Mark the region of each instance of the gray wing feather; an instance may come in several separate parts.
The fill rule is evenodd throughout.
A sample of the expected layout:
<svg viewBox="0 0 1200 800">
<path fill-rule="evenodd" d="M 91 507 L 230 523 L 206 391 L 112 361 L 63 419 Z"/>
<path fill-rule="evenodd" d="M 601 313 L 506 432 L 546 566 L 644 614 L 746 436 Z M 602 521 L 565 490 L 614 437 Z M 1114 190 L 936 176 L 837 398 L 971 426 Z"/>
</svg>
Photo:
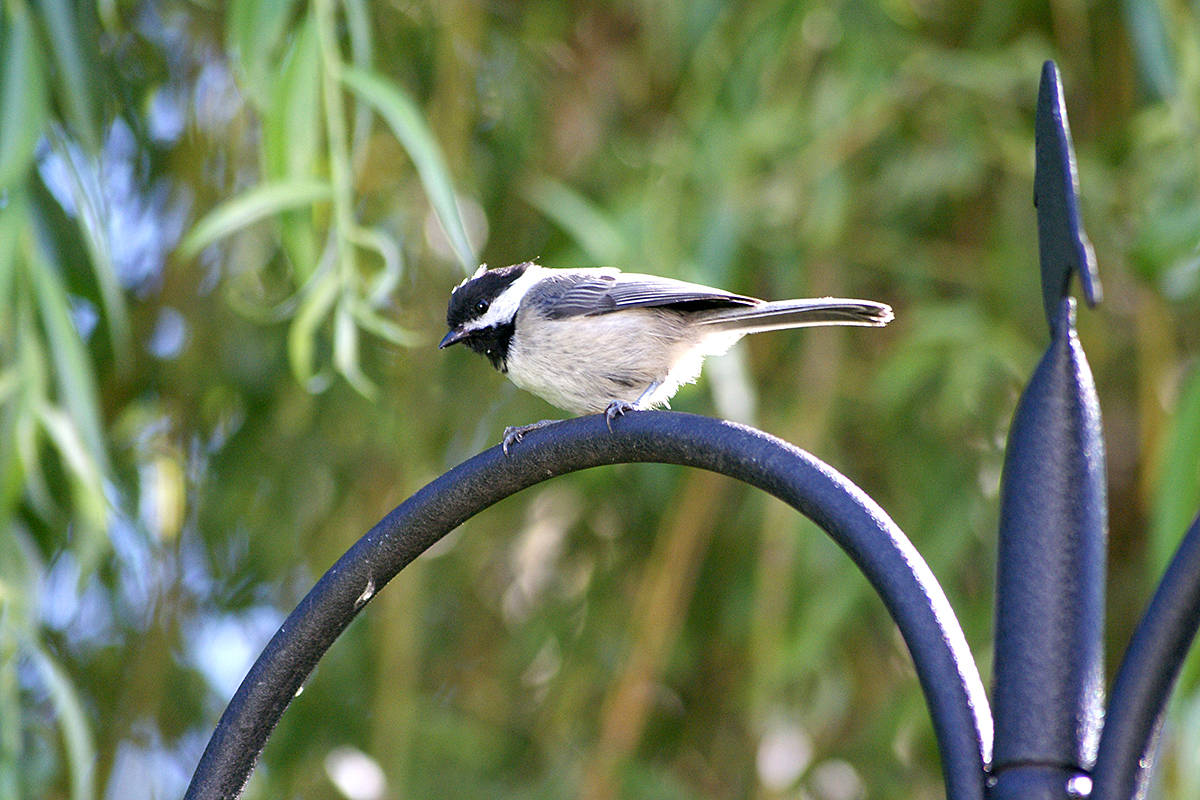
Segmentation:
<svg viewBox="0 0 1200 800">
<path fill-rule="evenodd" d="M 526 299 L 552 318 L 602 314 L 624 309 L 657 307 L 684 310 L 697 310 L 752 306 L 762 302 L 756 299 L 697 284 L 649 275 L 619 272 L 615 270 L 589 270 L 553 275 L 543 279 Z"/>
</svg>

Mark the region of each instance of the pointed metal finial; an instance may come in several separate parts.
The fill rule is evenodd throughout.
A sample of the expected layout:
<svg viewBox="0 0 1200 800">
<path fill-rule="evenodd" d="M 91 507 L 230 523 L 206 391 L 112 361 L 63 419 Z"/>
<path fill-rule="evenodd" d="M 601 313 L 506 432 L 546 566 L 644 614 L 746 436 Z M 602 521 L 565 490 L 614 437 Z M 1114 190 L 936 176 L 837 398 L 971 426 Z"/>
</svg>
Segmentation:
<svg viewBox="0 0 1200 800">
<path fill-rule="evenodd" d="M 1090 307 L 1101 301 L 1102 294 L 1092 246 L 1083 228 L 1079 211 L 1077 170 L 1058 69 L 1053 61 L 1046 61 L 1043 67 L 1037 107 L 1035 140 L 1036 162 L 1034 201 L 1036 205 L 1044 306 L 1048 322 L 1054 329 L 1063 298 L 1068 296 L 1071 273 L 1079 274 L 1084 298 Z"/>
</svg>

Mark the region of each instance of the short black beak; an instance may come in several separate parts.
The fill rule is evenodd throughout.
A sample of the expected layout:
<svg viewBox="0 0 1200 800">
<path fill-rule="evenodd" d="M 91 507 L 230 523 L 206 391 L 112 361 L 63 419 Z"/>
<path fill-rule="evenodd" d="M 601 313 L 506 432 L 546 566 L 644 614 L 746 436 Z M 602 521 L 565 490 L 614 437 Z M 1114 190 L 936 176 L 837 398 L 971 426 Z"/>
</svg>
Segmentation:
<svg viewBox="0 0 1200 800">
<path fill-rule="evenodd" d="M 460 328 L 450 330 L 443 338 L 438 345 L 438 349 L 443 349 L 462 341 L 468 337 L 469 333 Z"/>
</svg>

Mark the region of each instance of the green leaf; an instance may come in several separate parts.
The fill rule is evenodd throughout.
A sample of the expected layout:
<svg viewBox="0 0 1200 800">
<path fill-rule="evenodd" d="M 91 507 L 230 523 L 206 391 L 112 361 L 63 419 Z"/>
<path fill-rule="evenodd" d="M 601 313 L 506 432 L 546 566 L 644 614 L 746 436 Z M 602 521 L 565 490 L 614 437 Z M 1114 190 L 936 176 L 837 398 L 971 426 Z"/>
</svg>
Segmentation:
<svg viewBox="0 0 1200 800">
<path fill-rule="evenodd" d="M 209 245 L 234 232 L 279 212 L 304 206 L 329 199 L 331 194 L 328 184 L 320 180 L 299 180 L 262 184 L 217 206 L 196 224 L 180 244 L 180 254 L 185 258 L 192 258 Z"/>
<path fill-rule="evenodd" d="M 74 687 L 65 673 L 46 651 L 37 644 L 22 649 L 30 655 L 57 713 L 59 725 L 62 730 L 66 753 L 66 759 L 71 771 L 71 799 L 76 800 L 88 800 L 94 797 L 94 778 L 93 771 L 96 758 L 95 748 L 85 712 Z"/>
<path fill-rule="evenodd" d="M 24 733 L 26 729 L 21 701 L 22 688 L 17 674 L 18 656 L 18 629 L 27 627 L 30 623 L 29 605 L 34 604 L 38 585 L 37 580 L 22 580 L 20 551 L 14 535 L 0 538 L 0 605 L 6 612 L 0 623 L 0 797 L 9 798 L 21 797 L 19 776 L 24 772 Z"/>
<path fill-rule="evenodd" d="M 20 525 L 9 524 L 4 536 L 0 536 L 0 607 L 5 611 L 0 616 L 0 798 L 17 798 L 25 796 L 18 789 L 23 783 L 19 777 L 28 773 L 30 757 L 26 749 L 29 726 L 23 723 L 24 712 L 22 706 L 23 682 L 18 677 L 22 643 L 33 635 L 41 621 L 38 612 L 38 596 L 44 573 L 44 566 L 38 556 L 38 550 Z"/>
<path fill-rule="evenodd" d="M 15 448 L 23 479 L 25 496 L 37 514 L 47 520 L 55 514 L 56 507 L 41 468 L 38 444 L 38 425 L 32 413 L 19 413 L 14 428 Z"/>
<path fill-rule="evenodd" d="M 393 238 L 380 230 L 355 226 L 346 232 L 348 239 L 356 246 L 375 252 L 383 263 L 383 268 L 372 281 L 367 292 L 367 301 L 378 306 L 383 303 L 399 282 L 403 272 L 403 261 L 400 248 Z"/>
<path fill-rule="evenodd" d="M 0 407 L 5 404 L 16 395 L 17 391 L 20 387 L 18 370 L 14 367 L 0 371 Z"/>
<path fill-rule="evenodd" d="M 358 329 L 354 322 L 354 318 L 348 309 L 346 301 L 338 304 L 335 314 L 334 337 L 334 365 L 358 392 L 369 399 L 374 399 L 377 393 L 376 387 L 362 371 L 359 361 L 358 338 Z"/>
<path fill-rule="evenodd" d="M 395 86 L 374 72 L 348 66 L 342 71 L 342 81 L 382 116 L 413 161 L 434 211 L 444 230 L 451 245 L 464 269 L 471 270 L 476 263 L 476 256 L 467 236 L 458 208 L 451 178 L 439 146 L 416 104 Z"/>
<path fill-rule="evenodd" d="M 87 450 L 103 472 L 107 472 L 108 466 L 97 390 L 90 360 L 72 320 L 68 298 L 57 268 L 30 242 L 26 249 L 25 260 L 35 292 L 38 315 L 44 328 L 49 346 L 59 398 L 71 417 Z"/>
<path fill-rule="evenodd" d="M 4 343 L 14 330 L 12 318 L 13 306 L 9 298 L 13 297 L 20 232 L 29 225 L 29 209 L 24 192 L 11 191 L 8 198 L 9 205 L 0 214 L 0 297 L 6 300 L 0 304 L 0 346 Z"/>
<path fill-rule="evenodd" d="M 263 144 L 267 175 L 271 180 L 312 178 L 322 143 L 322 125 L 320 95 L 320 53 L 314 17 L 309 14 L 300 26 L 282 64 L 282 72 L 272 80 L 270 98 L 263 117 Z"/>
<path fill-rule="evenodd" d="M 104 492 L 104 478 L 109 468 L 98 395 L 90 359 L 71 318 L 68 297 L 54 265 L 31 244 L 27 248 L 26 263 L 37 302 L 37 315 L 40 319 L 48 342 L 59 401 L 66 413 L 54 407 L 44 398 L 42 355 L 33 341 L 27 342 L 21 365 L 29 373 L 27 399 L 21 410 L 24 424 L 29 425 L 30 415 L 45 430 L 72 478 L 75 519 L 78 523 L 75 540 L 75 550 L 83 573 L 90 572 L 107 546 L 106 527 L 108 504 Z M 22 455 L 31 492 L 37 492 L 40 478 L 36 432 L 26 430 Z"/>
<path fill-rule="evenodd" d="M 84 441 L 74 421 L 59 409 L 42 403 L 38 409 L 38 418 L 72 476 L 76 487 L 76 507 L 94 530 L 102 530 L 106 521 L 107 509 L 100 467 Z"/>
<path fill-rule="evenodd" d="M 50 47 L 55 59 L 59 81 L 56 93 L 75 134 L 91 154 L 99 151 L 101 141 L 93 99 L 96 95 L 90 76 L 95 66 L 88 63 L 81 48 L 84 39 L 80 33 L 75 14 L 79 5 L 69 0 L 43 0 L 40 5 Z"/>
<path fill-rule="evenodd" d="M 97 13 L 107 33 L 115 36 L 121 34 L 122 30 L 118 13 L 116 6 L 118 0 L 97 0 Z"/>
<path fill-rule="evenodd" d="M 32 22 L 25 6 L 17 4 L 10 17 L 10 27 L 0 52 L 4 64 L 0 65 L 0 118 L 5 122 L 0 127 L 0 190 L 4 190 L 24 179 L 33 161 L 35 147 L 42 134 L 48 114 L 48 102 L 42 65 L 39 59 L 39 50 Z"/>
<path fill-rule="evenodd" d="M 565 232 L 573 238 L 595 264 L 609 265 L 622 263 L 627 250 L 625 239 L 618 227 L 593 204 L 581 195 L 559 182 L 546 178 L 538 178 L 529 182 L 523 189 L 523 195 L 538 210 L 561 227 Z"/>
<path fill-rule="evenodd" d="M 1180 393 L 1175 414 L 1164 440 L 1166 444 L 1151 517 L 1149 566 L 1154 580 L 1158 579 L 1181 539 L 1200 509 L 1200 365 L 1192 370 Z"/>
<path fill-rule="evenodd" d="M 17 415 L 12 408 L 0 412 L 0 525 L 4 525 L 7 530 L 12 531 L 14 514 L 25 488 L 20 454 L 17 448 Z M 0 597 L 0 605 L 4 605 L 4 600 Z"/>
<path fill-rule="evenodd" d="M 272 84 L 270 101 L 263 115 L 263 155 L 266 174 L 270 180 L 289 180 L 312 179 L 317 176 L 317 165 L 322 155 L 323 137 L 320 94 L 320 54 L 314 16 L 309 14 L 299 26 L 282 65 L 282 72 Z M 306 282 L 315 270 L 318 257 L 318 242 L 311 215 L 299 210 L 283 211 L 280 222 L 280 241 L 296 275 L 297 285 Z"/>
<path fill-rule="evenodd" d="M 18 659 L 8 652 L 0 651 L 0 798 L 17 798 L 22 797 L 20 776 L 27 771 L 23 766 L 26 760 L 22 751 L 23 731 L 25 727 L 24 713 L 20 703 L 21 699 L 16 667 Z"/>
<path fill-rule="evenodd" d="M 227 13 L 226 44 L 228 54 L 240 84 L 260 107 L 266 104 L 272 88 L 276 84 L 277 56 L 286 35 L 296 0 L 232 0 Z"/>
<path fill-rule="evenodd" d="M 119 363 L 126 362 L 129 353 L 131 337 L 125 301 L 113 261 L 108 228 L 104 221 L 107 216 L 106 201 L 96 182 L 81 174 L 80 163 L 87 164 L 88 160 L 77 157 L 75 146 L 52 128 L 49 141 L 65 168 L 67 184 L 78 212 L 77 220 L 89 257 L 90 265 L 97 280 L 110 334 Z M 89 168 L 98 170 L 93 159 Z"/>
<path fill-rule="evenodd" d="M 367 4 L 361 0 L 344 0 L 343 4 L 347 26 L 350 37 L 352 61 L 355 66 L 367 69 L 373 60 L 373 43 L 371 35 L 370 20 Z"/>
<path fill-rule="evenodd" d="M 304 386 L 311 389 L 314 376 L 313 363 L 317 332 L 332 308 L 338 296 L 339 284 L 336 274 L 330 269 L 315 277 L 299 306 L 294 320 L 288 331 L 288 354 L 294 376 Z"/>
<path fill-rule="evenodd" d="M 349 34 L 352 64 L 363 69 L 369 69 L 372 62 L 374 48 L 371 33 L 371 24 L 367 4 L 362 0 L 346 0 L 343 4 L 347 29 Z M 368 105 L 357 99 L 354 105 L 353 126 L 351 137 L 351 151 L 356 169 L 361 169 L 368 152 L 368 145 L 370 131 L 371 113 Z"/>
<path fill-rule="evenodd" d="M 401 327 L 391 320 L 373 311 L 361 302 L 357 302 L 351 308 L 355 320 L 364 330 L 398 346 L 405 347 L 411 347 L 421 344 L 427 338 L 419 334 Z"/>
<path fill-rule="evenodd" d="M 81 479 L 89 483 L 99 485 L 99 474 L 96 464 L 91 458 L 81 436 L 69 417 L 53 406 L 43 405 L 39 410 L 40 421 L 63 458 L 64 464 Z"/>
</svg>

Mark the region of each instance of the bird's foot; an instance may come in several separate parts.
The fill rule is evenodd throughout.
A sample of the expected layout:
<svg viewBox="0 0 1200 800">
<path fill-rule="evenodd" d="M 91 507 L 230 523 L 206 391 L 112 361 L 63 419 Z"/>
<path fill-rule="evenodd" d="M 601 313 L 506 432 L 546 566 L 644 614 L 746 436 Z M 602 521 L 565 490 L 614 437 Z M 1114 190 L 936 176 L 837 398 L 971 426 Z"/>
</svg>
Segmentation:
<svg viewBox="0 0 1200 800">
<path fill-rule="evenodd" d="M 552 424 L 559 420 L 543 420 L 528 425 L 516 427 L 510 426 L 505 428 L 502 439 L 502 450 L 506 457 L 509 453 L 509 448 L 515 444 L 521 441 L 526 434 L 532 431 Z"/>
<path fill-rule="evenodd" d="M 640 410 L 639 406 L 635 403 L 619 400 L 613 400 L 607 407 L 604 413 L 609 431 L 612 432 L 612 424 L 615 419 L 630 411 Z"/>
<path fill-rule="evenodd" d="M 608 429 L 612 433 L 612 424 L 615 419 L 630 411 L 639 411 L 648 410 L 657 405 L 663 405 L 670 407 L 665 398 L 655 401 L 651 399 L 661 385 L 659 381 L 653 381 L 647 387 L 632 403 L 622 400 L 612 400 L 604 412 Z"/>
</svg>

